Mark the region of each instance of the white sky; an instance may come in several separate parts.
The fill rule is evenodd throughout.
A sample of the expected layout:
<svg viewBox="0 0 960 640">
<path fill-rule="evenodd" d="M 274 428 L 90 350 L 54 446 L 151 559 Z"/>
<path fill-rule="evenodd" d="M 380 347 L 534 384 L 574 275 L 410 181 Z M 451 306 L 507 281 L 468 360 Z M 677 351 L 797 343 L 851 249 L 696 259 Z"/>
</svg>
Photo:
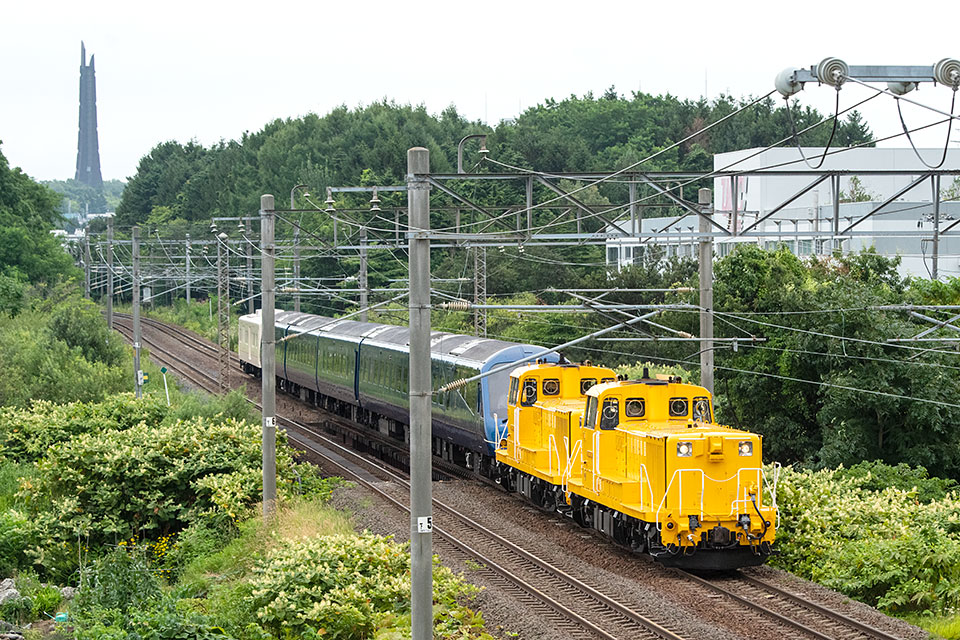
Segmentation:
<svg viewBox="0 0 960 640">
<path fill-rule="evenodd" d="M 423 104 L 434 114 L 453 102 L 464 116 L 494 124 L 548 98 L 603 91 L 613 84 L 622 95 L 632 90 L 696 98 L 703 94 L 761 95 L 772 89 L 775 75 L 785 67 L 807 67 L 830 55 L 852 64 L 932 64 L 944 57 L 960 58 L 955 16 L 947 2 L 873 3 L 833 2 L 539 2 L 380 2 L 375 0 L 328 2 L 217 2 L 172 0 L 155 3 L 86 0 L 10 2 L 0 12 L 0 148 L 9 161 L 37 179 L 73 178 L 76 159 L 80 40 L 96 58 L 100 152 L 103 177 L 125 179 L 134 174 L 138 160 L 157 143 L 171 139 L 208 144 L 261 129 L 269 120 L 326 112 L 341 103 L 353 107 L 386 97 L 401 103 Z M 880 97 L 862 110 L 877 137 L 901 130 L 892 99 Z M 828 112 L 833 110 L 833 89 L 810 87 L 799 95 L 802 102 Z M 951 91 L 926 85 L 909 96 L 948 111 Z M 944 126 L 915 136 L 919 146 L 943 146 Z M 912 107 L 904 110 L 910 127 L 938 118 Z M 841 93 L 842 106 L 869 95 L 866 89 L 851 86 Z M 905 140 L 883 146 L 907 146 Z M 960 140 L 957 127 L 950 138 Z"/>
</svg>

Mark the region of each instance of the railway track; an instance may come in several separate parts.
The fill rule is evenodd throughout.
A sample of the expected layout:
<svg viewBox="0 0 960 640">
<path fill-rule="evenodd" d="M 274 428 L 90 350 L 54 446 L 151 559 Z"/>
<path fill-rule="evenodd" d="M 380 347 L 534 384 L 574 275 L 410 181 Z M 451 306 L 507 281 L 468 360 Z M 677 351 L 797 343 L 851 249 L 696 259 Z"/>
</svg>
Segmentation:
<svg viewBox="0 0 960 640">
<path fill-rule="evenodd" d="M 435 511 L 443 516 L 435 520 L 434 532 L 450 552 L 479 563 L 504 589 L 528 607 L 550 616 L 569 638 L 658 638 L 678 640 L 684 637 L 654 614 L 645 615 L 606 593 L 601 588 L 577 577 L 576 567 L 548 562 L 439 500 L 434 500 Z M 812 602 L 757 577 L 742 573 L 710 579 L 671 569 L 680 581 L 687 581 L 714 595 L 704 601 L 717 605 L 721 599 L 738 614 L 752 616 L 768 633 L 789 630 L 787 637 L 804 637 L 819 640 L 895 640 L 894 636 L 833 610 Z M 278 415 L 293 445 L 317 459 L 329 471 L 348 477 L 396 508 L 408 513 L 409 485 L 402 471 L 377 464 L 324 433 L 333 424 L 341 440 L 345 432 L 373 436 L 369 429 L 349 426 L 343 418 L 324 415 L 322 423 L 307 424 Z M 144 331 L 143 344 L 151 348 L 150 356 L 202 389 L 216 393 L 218 347 L 184 330 L 144 317 L 143 324 L 187 345 L 213 363 L 207 370 L 172 353 Z M 130 341 L 132 333 L 129 315 L 116 314 L 117 329 Z M 231 367 L 235 370 L 240 366 L 237 356 L 230 353 Z"/>
<path fill-rule="evenodd" d="M 684 636 L 675 633 L 656 620 L 638 613 L 630 607 L 501 536 L 441 501 L 434 500 L 434 510 L 447 516 L 445 526 L 434 526 L 434 533 L 459 554 L 476 562 L 504 583 L 505 588 L 535 609 L 547 609 L 559 615 L 558 624 L 570 638 L 602 638 L 610 640 L 621 638 L 683 640 Z M 409 481 L 400 471 L 377 465 L 371 465 L 369 460 L 312 428 L 295 420 L 278 415 L 278 421 L 287 428 L 288 437 L 301 449 L 322 460 L 324 468 L 350 478 L 398 509 L 408 513 Z M 143 344 L 152 347 L 151 356 L 199 387 L 214 393 L 217 389 L 216 380 L 202 369 L 167 351 L 147 335 L 142 335 Z M 151 326 L 194 344 L 200 341 L 188 334 L 152 320 Z M 129 340 L 133 330 L 127 323 L 129 317 L 120 317 L 117 329 Z M 216 348 L 209 345 L 198 345 L 199 350 L 216 359 Z M 367 474 L 373 474 L 378 479 L 372 481 Z M 357 472 L 365 466 L 367 473 Z"/>
<path fill-rule="evenodd" d="M 677 571 L 687 578 L 709 589 L 779 622 L 806 636 L 820 640 L 898 640 L 898 638 L 836 611 L 805 599 L 765 580 L 741 572 L 720 578 L 706 579 L 690 573 Z"/>
</svg>

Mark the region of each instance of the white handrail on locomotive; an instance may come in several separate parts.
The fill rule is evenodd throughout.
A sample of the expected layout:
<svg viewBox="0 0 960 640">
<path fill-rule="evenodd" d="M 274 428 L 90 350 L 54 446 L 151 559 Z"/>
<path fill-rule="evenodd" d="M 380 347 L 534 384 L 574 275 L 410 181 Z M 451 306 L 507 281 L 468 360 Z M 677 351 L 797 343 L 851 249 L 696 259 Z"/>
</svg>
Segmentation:
<svg viewBox="0 0 960 640">
<path fill-rule="evenodd" d="M 682 476 L 683 472 L 698 472 L 701 476 L 700 516 L 703 520 L 703 496 L 706 480 L 720 484 L 736 479 L 738 483 L 736 496 L 740 496 L 740 474 L 744 471 L 757 472 L 762 484 L 770 492 L 772 504 L 770 506 L 775 509 L 776 519 L 776 528 L 778 528 L 780 515 L 776 500 L 776 492 L 779 473 L 779 463 L 774 463 L 775 473 L 775 479 L 772 487 L 766 476 L 765 470 L 761 467 L 739 469 L 736 476 L 720 480 L 706 475 L 702 469 L 676 469 L 664 493 L 656 513 L 656 525 L 658 531 L 662 530 L 660 515 L 675 480 L 679 479 L 678 483 L 679 499 L 678 511 L 682 512 L 683 506 Z M 731 504 L 729 515 L 740 514 L 739 507 L 733 506 L 741 502 L 752 502 L 752 500 L 746 500 L 734 499 Z M 761 495 L 759 504 L 763 504 Z"/>
</svg>

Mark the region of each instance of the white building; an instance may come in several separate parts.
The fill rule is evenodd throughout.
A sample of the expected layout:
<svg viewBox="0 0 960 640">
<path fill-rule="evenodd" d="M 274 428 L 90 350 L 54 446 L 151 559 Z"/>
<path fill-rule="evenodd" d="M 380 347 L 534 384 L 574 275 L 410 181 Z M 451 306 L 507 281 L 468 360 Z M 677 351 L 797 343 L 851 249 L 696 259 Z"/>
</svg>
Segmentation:
<svg viewBox="0 0 960 640">
<path fill-rule="evenodd" d="M 718 171 L 745 171 L 748 175 L 714 178 L 714 220 L 726 230 L 746 231 L 750 235 L 716 239 L 715 254 L 722 257 L 740 243 L 755 243 L 770 249 L 782 241 L 796 255 L 830 254 L 838 243 L 843 253 L 856 252 L 871 246 L 885 256 L 901 255 L 901 275 L 929 277 L 932 269 L 934 192 L 931 179 L 922 177 L 930 172 L 911 149 L 859 148 L 828 155 L 818 170 L 809 169 L 796 148 L 754 149 L 715 155 L 714 168 Z M 607 239 L 607 264 L 623 267 L 641 255 L 645 244 L 663 245 L 667 255 L 697 256 L 694 234 L 699 228 L 698 216 L 689 215 L 678 218 L 647 218 L 642 221 L 639 238 L 630 237 L 631 223 L 628 219 L 615 225 L 629 236 Z M 939 276 L 960 276 L 960 224 L 939 238 Z M 960 149 L 951 149 L 941 169 L 958 173 L 941 177 L 940 198 L 960 198 Z M 787 201 L 827 172 L 840 172 L 838 222 L 842 238 L 834 238 L 836 180 L 831 176 L 785 205 Z M 940 202 L 940 226 L 941 232 L 960 218 L 960 201 Z M 929 165 L 939 164 L 944 150 L 924 149 L 919 152 Z M 803 152 L 812 166 L 818 166 L 824 148 L 803 148 Z M 852 225 L 854 234 L 843 236 L 843 231 Z M 865 218 L 890 198 L 892 202 Z M 823 234 L 818 240 L 813 233 Z"/>
</svg>

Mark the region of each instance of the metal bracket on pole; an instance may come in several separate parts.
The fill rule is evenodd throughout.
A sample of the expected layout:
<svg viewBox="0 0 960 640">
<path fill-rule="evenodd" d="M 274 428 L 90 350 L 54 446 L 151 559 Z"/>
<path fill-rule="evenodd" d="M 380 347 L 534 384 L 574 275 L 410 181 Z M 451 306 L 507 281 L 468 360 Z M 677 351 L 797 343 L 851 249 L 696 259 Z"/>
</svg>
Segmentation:
<svg viewBox="0 0 960 640">
<path fill-rule="evenodd" d="M 788 97 L 800 91 L 808 81 L 838 87 L 848 79 L 855 79 L 864 82 L 886 82 L 890 91 L 898 95 L 902 95 L 914 89 L 922 82 L 932 82 L 954 87 L 960 84 L 960 61 L 947 58 L 929 66 L 881 65 L 849 65 L 841 59 L 829 57 L 807 69 L 788 68 L 782 71 L 775 79 L 775 87 L 783 96 Z"/>
</svg>

